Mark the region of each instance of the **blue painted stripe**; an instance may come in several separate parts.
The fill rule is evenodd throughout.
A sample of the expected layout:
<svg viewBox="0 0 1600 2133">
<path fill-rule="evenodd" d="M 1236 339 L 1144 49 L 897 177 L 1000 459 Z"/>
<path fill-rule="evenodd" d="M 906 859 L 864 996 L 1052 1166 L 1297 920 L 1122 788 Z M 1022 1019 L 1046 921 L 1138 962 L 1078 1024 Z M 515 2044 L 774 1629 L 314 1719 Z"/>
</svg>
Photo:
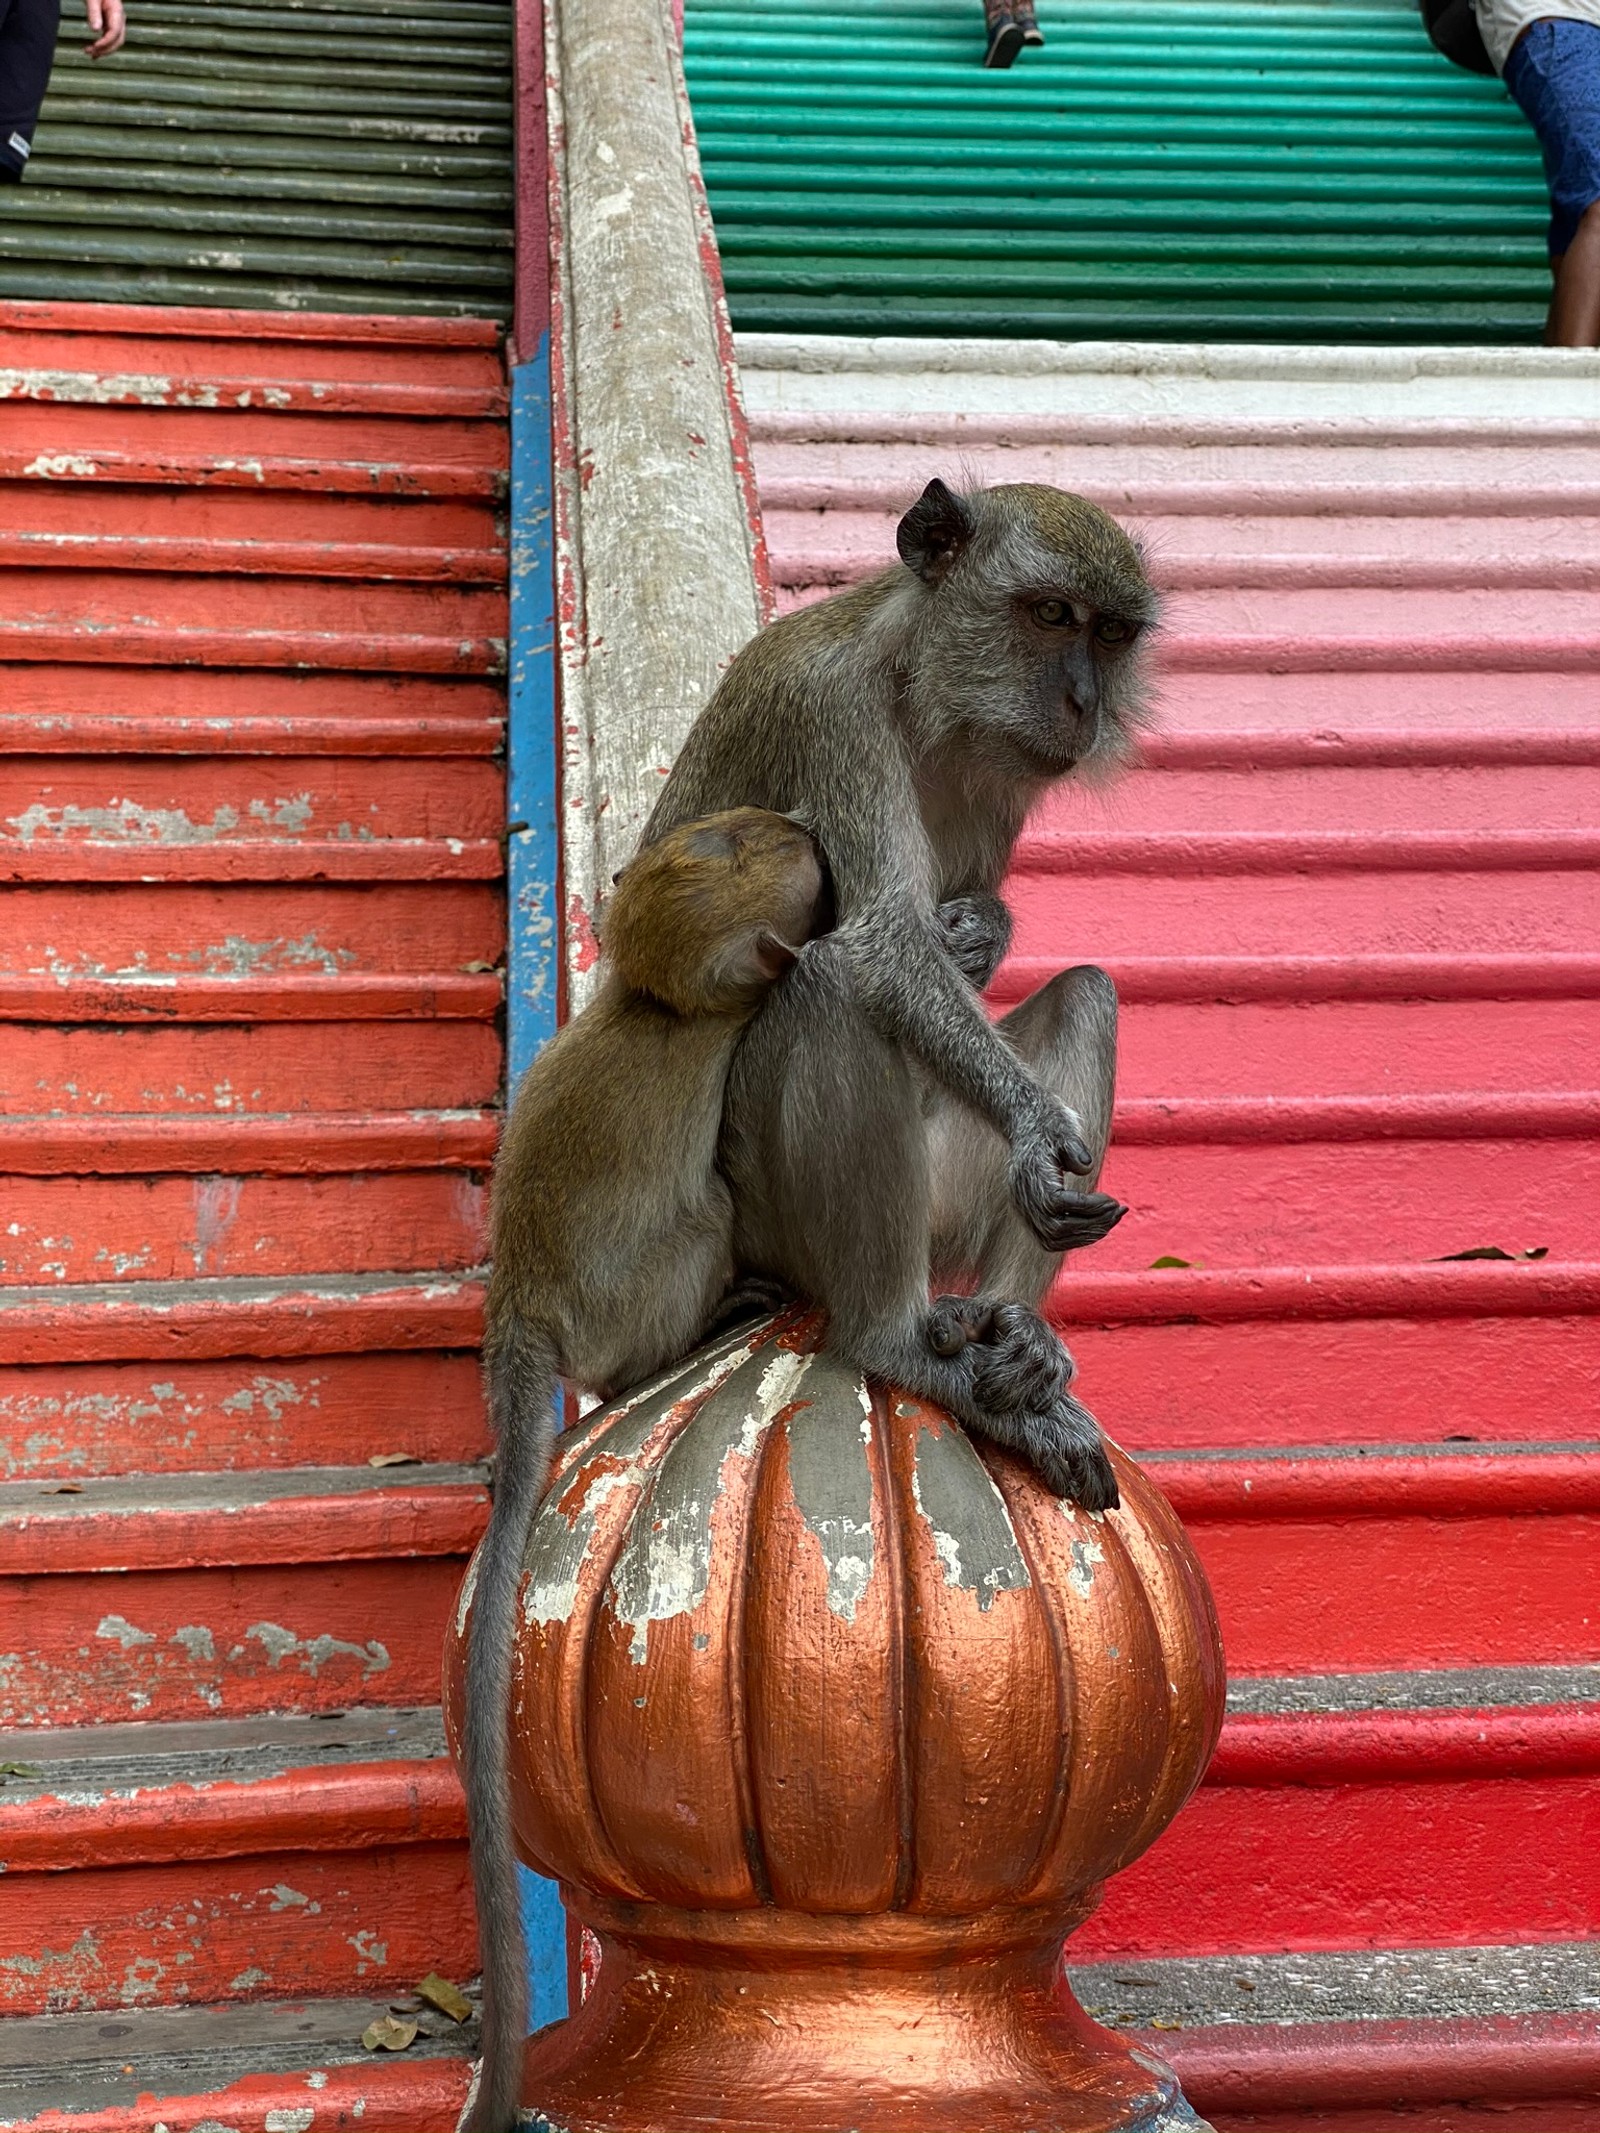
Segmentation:
<svg viewBox="0 0 1600 2133">
<path fill-rule="evenodd" d="M 557 1026 L 560 958 L 556 691 L 549 355 L 547 334 L 529 360 L 511 371 L 510 655 L 507 752 L 508 888 L 507 1097 Z M 566 1918 L 555 1884 L 520 1867 L 519 1873 L 529 1969 L 529 2018 L 532 2029 L 562 2018 L 568 2013 Z"/>
<path fill-rule="evenodd" d="M 548 335 L 544 335 L 531 359 L 511 372 L 510 673 L 508 727 L 508 862 L 509 940 L 507 1014 L 507 1085 L 510 1092 L 557 1026 L 560 960 L 557 735 L 549 353 Z"/>
</svg>

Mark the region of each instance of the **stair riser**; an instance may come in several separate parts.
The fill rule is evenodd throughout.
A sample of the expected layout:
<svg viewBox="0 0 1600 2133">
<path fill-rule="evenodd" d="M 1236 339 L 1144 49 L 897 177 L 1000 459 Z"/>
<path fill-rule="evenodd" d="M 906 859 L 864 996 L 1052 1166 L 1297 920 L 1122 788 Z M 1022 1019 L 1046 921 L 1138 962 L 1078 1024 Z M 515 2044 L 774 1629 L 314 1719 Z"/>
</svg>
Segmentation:
<svg viewBox="0 0 1600 2133">
<path fill-rule="evenodd" d="M 1133 1003 L 1121 1011 L 1117 1093 L 1124 1098 L 1182 1095 L 1193 1098 L 1270 1092 L 1283 1097 L 1548 1089 L 1592 1087 L 1600 1054 L 1600 1000 L 1551 998 L 1496 1002 L 1375 1000 L 1258 1004 Z"/>
<path fill-rule="evenodd" d="M 270 1364 L 249 1360 L 155 1364 L 86 1364 L 0 1371 L 0 1478 L 22 1480 L 118 1473 L 234 1471 L 336 1463 L 354 1465 L 401 1448 L 430 1463 L 484 1455 L 489 1443 L 478 1359 L 470 1353 L 332 1356 Z"/>
<path fill-rule="evenodd" d="M 1587 1259 L 1594 1246 L 1593 1209 L 1600 1204 L 1600 1140 L 1355 1141 L 1335 1144 L 1114 1147 L 1101 1177 L 1104 1189 L 1128 1203 L 1132 1212 L 1092 1256 L 1096 1273 L 1148 1268 L 1158 1256 L 1173 1255 L 1204 1267 L 1251 1265 L 1386 1263 L 1435 1260 L 1470 1248 L 1496 1246 L 1513 1253 L 1540 1246 L 1559 1259 Z"/>
<path fill-rule="evenodd" d="M 468 420 L 421 420 L 400 416 L 349 416 L 331 425 L 325 417 L 299 412 L 75 406 L 68 410 L 38 402 L 9 407 L 1 466 L 7 473 L 92 481 L 101 475 L 101 457 L 120 486 L 131 460 L 144 469 L 139 479 L 189 486 L 184 477 L 196 461 L 216 460 L 230 471 L 243 462 L 309 461 L 308 473 L 297 486 L 355 489 L 364 494 L 431 494 L 428 470 L 438 468 L 478 476 L 468 493 L 484 493 L 487 477 L 501 475 L 506 465 L 505 431 L 501 424 Z M 234 474 L 228 485 L 262 488 L 262 474 Z M 331 462 L 349 473 L 330 482 L 324 470 Z"/>
<path fill-rule="evenodd" d="M 78 306 L 6 304 L 3 319 L 8 359 L 20 367 L 125 379 L 137 374 L 190 392 L 216 378 L 258 377 L 269 390 L 294 381 L 378 383 L 497 392 L 504 388 L 504 372 L 496 330 L 479 321 L 396 328 L 393 321 L 341 320 L 331 333 L 326 322 L 227 312 L 162 314 L 158 308 L 121 307 L 114 313 Z"/>
<path fill-rule="evenodd" d="M 169 2133 L 213 2133 L 220 2125 L 230 2133 L 285 2133 L 285 2129 L 359 2126 L 361 2133 L 454 2133 L 470 2083 L 470 2064 L 463 2060 L 420 2061 L 404 2056 L 393 2060 L 378 2058 L 360 2067 L 337 2067 L 312 2073 L 252 2075 L 224 2089 L 171 2097 L 150 2090 L 150 2102 L 66 2112 L 53 2109 L 6 2121 L 8 2133 L 151 2133 L 158 2127 Z"/>
<path fill-rule="evenodd" d="M 135 738 L 124 743 L 136 753 L 147 750 L 191 720 L 202 721 L 187 741 L 187 752 L 203 758 L 239 752 L 229 742 L 237 721 L 285 720 L 284 737 L 273 740 L 271 752 L 296 753 L 292 722 L 338 720 L 358 735 L 363 721 L 381 721 L 387 729 L 398 719 L 428 733 L 504 722 L 505 696 L 492 682 L 429 676 L 126 667 L 96 671 L 78 663 L 0 662 L 4 723 L 0 723 L 0 746 L 22 754 L 44 746 L 56 748 L 78 719 L 113 716 L 145 722 Z"/>
<path fill-rule="evenodd" d="M 504 902 L 497 887 L 470 884 L 430 887 L 385 883 L 374 888 L 243 885 L 220 888 L 176 885 L 22 889 L 9 892 L 13 923 L 4 961 L 8 969 L 94 977 L 106 972 L 146 971 L 177 976 L 294 974 L 331 977 L 364 971 L 457 973 L 465 963 L 496 964 L 504 943 Z"/>
<path fill-rule="evenodd" d="M 1180 673 L 1163 676 L 1157 699 L 1158 723 L 1165 728 L 1213 733 L 1258 729 L 1301 734 L 1322 729 L 1352 735 L 1402 726 L 1419 734 L 1475 728 L 1492 734 L 1551 728 L 1593 731 L 1593 674 L 1549 672 L 1537 676 L 1501 670 L 1492 659 L 1461 664 L 1455 671 L 1390 673 L 1325 671 L 1311 672 Z"/>
<path fill-rule="evenodd" d="M 493 839 L 504 825 L 504 780 L 493 763 L 304 759 L 176 759 L 136 762 L 114 757 L 99 761 L 48 757 L 0 759 L 0 861 L 16 846 L 36 854 L 91 841 L 186 849 L 234 842 L 411 839 Z"/>
<path fill-rule="evenodd" d="M 8 1877 L 0 1888 L 0 1937 L 10 1958 L 0 1967 L 0 2011 L 9 2016 L 74 2010 L 363 1993 L 381 2001 L 407 1992 L 430 1972 L 463 1979 L 476 1971 L 476 1939 L 464 1845 L 420 1844 L 349 1853 L 296 1852 L 288 1828 L 284 1852 L 236 1859 Z"/>
<path fill-rule="evenodd" d="M 1600 875 L 1554 869 L 1528 872 L 1331 873 L 1130 878 L 1113 874 L 1071 873 L 1053 879 L 1014 875 L 1006 892 L 1017 926 L 1012 952 L 1020 956 L 1051 956 L 1067 961 L 1168 954 L 1180 940 L 1186 953 L 1271 955 L 1522 954 L 1587 951 L 1600 931 Z"/>
<path fill-rule="evenodd" d="M 1237 770 L 1134 770 L 1103 791 L 1088 791 L 1070 782 L 1053 794 L 1030 820 L 1029 831 L 1142 834 L 1317 831 L 1372 834 L 1562 831 L 1600 815 L 1600 767 L 1569 765 L 1341 768 L 1336 760 L 1325 767 L 1273 768 L 1242 762 Z"/>
<path fill-rule="evenodd" d="M 1512 2102 L 1497 2098 L 1490 2102 L 1474 2099 L 1462 2104 L 1382 2107 L 1360 2106 L 1347 2111 L 1308 2110 L 1244 2115 L 1211 2106 L 1209 2118 L 1217 2133 L 1482 2133 L 1487 2124 L 1498 2133 L 1593 2133 L 1598 2103 L 1593 2097 L 1560 2101 Z M 1205 2107 L 1204 2090 L 1191 2083 L 1186 2092 L 1198 2107 Z"/>
<path fill-rule="evenodd" d="M 188 1279 L 200 1277 L 336 1272 L 458 1270 L 480 1262 L 487 1239 L 487 1187 L 482 1175 L 441 1170 L 303 1178 L 226 1177 L 90 1178 L 0 1177 L 0 1191 L 9 1215 L 0 1253 L 0 1279 L 19 1284 Z"/>
<path fill-rule="evenodd" d="M 1413 1947 L 1582 1938 L 1592 1930 L 1593 1827 L 1600 1804 L 1600 1777 L 1497 1777 L 1440 1784 L 1421 1782 L 1354 1786 L 1204 1787 L 1148 1855 L 1110 1883 L 1104 1904 L 1068 1944 L 1073 1962 L 1292 1948 Z"/>
<path fill-rule="evenodd" d="M 1456 1433 L 1491 1441 L 1589 1439 L 1600 1411 L 1600 1326 L 1590 1317 L 1301 1320 L 1213 1325 L 1190 1323 L 1099 1326 L 1074 1323 L 1071 1271 L 1054 1291 L 1053 1312 L 1080 1369 L 1078 1390 L 1117 1438 L 1135 1452 L 1148 1449 L 1437 1441 Z"/>
<path fill-rule="evenodd" d="M 448 586 L 411 586 L 296 579 L 291 588 L 271 577 L 162 576 L 154 586 L 144 573 L 40 570 L 23 574 L 13 581 L 10 609 L 0 641 L 12 657 L 24 657 L 29 630 L 103 632 L 149 625 L 156 616 L 157 644 L 167 631 L 216 632 L 228 637 L 289 631 L 297 637 L 458 638 L 467 643 L 505 637 L 506 601 L 500 592 Z M 371 659 L 328 657 L 316 664 L 367 666 Z"/>
<path fill-rule="evenodd" d="M 108 541 L 175 539 L 188 543 L 248 541 L 315 541 L 329 544 L 385 544 L 465 552 L 500 549 L 501 518 L 492 502 L 461 498 L 398 500 L 263 489 L 161 490 L 138 484 L 117 487 L 102 481 L 8 481 L 0 477 L 0 524 L 12 538 L 23 533 L 39 541 L 38 563 L 71 562 L 82 558 L 50 555 L 47 544 L 59 536 L 71 547 Z M 343 573 L 339 558 L 330 552 L 327 567 Z"/>
<path fill-rule="evenodd" d="M 1259 1675 L 1600 1660 L 1600 1516 L 1389 1518 L 1380 1514 L 1358 1518 L 1189 1520 L 1189 1531 L 1215 1595 L 1230 1673 Z"/>
<path fill-rule="evenodd" d="M 500 1048 L 494 1030 L 467 1022 L 398 1025 L 228 1026 L 168 1029 L 14 1026 L 4 1038 L 8 1065 L 0 1116 L 92 1118 L 132 1114 L 213 1120 L 246 1119 L 254 1115 L 363 1113 L 488 1106 L 499 1092 Z"/>
<path fill-rule="evenodd" d="M 265 1711 L 341 1710 L 353 1704 L 422 1705 L 438 1699 L 443 1636 L 465 1566 L 464 1557 L 397 1557 L 393 1559 L 253 1565 L 240 1568 L 21 1577 L 5 1581 L 4 1618 L 27 1629 L 0 1671 L 0 1723 L 21 1727 L 246 1716 Z"/>
</svg>

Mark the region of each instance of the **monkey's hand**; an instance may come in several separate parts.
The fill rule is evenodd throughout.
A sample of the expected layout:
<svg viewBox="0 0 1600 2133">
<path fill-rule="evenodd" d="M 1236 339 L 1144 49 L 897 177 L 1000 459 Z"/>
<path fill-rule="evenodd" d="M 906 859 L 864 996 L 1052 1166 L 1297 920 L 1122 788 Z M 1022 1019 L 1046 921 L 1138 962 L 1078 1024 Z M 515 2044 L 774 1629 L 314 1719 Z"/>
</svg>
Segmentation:
<svg viewBox="0 0 1600 2133">
<path fill-rule="evenodd" d="M 1011 1414 L 1022 1410 L 1043 1411 L 1064 1395 L 1074 1370 L 1071 1359 L 1055 1334 L 1033 1310 L 1014 1302 L 980 1296 L 951 1295 L 936 1299 L 929 1312 L 928 1338 L 936 1353 L 948 1357 L 964 1356 L 972 1398 L 979 1409 Z"/>
<path fill-rule="evenodd" d="M 1009 946 L 1012 933 L 1011 916 L 1002 901 L 991 893 L 952 898 L 938 907 L 935 917 L 944 948 L 963 978 L 976 990 L 983 990 L 991 981 Z"/>
<path fill-rule="evenodd" d="M 1064 1106 L 1047 1104 L 1035 1129 L 1013 1144 L 1010 1169 L 1010 1188 L 1013 1201 L 1031 1231 L 1049 1251 L 1067 1251 L 1098 1241 L 1121 1219 L 1126 1207 L 1104 1194 L 1078 1191 L 1072 1177 L 1089 1173 L 1093 1159 L 1084 1142 L 1080 1122 Z"/>
</svg>

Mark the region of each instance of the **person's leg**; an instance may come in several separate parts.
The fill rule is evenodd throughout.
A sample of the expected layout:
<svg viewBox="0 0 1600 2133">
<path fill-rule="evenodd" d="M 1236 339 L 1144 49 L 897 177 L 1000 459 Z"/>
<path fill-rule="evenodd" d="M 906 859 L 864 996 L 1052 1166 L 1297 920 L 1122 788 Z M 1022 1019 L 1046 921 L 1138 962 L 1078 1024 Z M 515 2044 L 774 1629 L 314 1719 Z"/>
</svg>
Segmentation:
<svg viewBox="0 0 1600 2133">
<path fill-rule="evenodd" d="M 1600 200 L 1585 210 L 1576 234 L 1564 254 L 1552 262 L 1555 284 L 1545 335 L 1546 345 L 1587 349 L 1600 348 Z"/>
<path fill-rule="evenodd" d="M 1600 223 L 1593 212 L 1600 203 L 1600 25 L 1565 19 L 1543 18 L 1533 23 L 1513 47 L 1504 67 L 1504 83 L 1535 129 L 1543 154 L 1551 202 L 1549 244 L 1555 288 L 1544 333 L 1547 345 L 1586 347 L 1600 346 Z"/>
<path fill-rule="evenodd" d="M 987 43 L 984 66 L 990 69 L 1007 69 L 1013 64 L 1025 41 L 1025 32 L 1018 20 L 1011 0 L 984 0 Z"/>
<path fill-rule="evenodd" d="M 29 157 L 33 136 L 50 75 L 59 27 L 60 0 L 0 0 L 0 182 L 20 182 Z"/>
</svg>

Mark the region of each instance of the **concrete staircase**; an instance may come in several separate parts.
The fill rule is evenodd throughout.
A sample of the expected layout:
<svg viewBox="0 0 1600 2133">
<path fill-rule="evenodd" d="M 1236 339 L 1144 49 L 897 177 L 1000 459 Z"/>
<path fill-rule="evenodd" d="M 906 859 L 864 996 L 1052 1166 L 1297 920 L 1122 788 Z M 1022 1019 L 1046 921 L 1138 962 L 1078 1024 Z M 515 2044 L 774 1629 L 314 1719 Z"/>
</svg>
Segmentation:
<svg viewBox="0 0 1600 2133">
<path fill-rule="evenodd" d="M 0 1575 L 7 1582 L 0 1820 L 0 2123 L 89 2133 L 352 2124 L 415 2133 L 451 2126 L 466 2088 L 471 2030 L 419 2009 L 422 2034 L 401 2058 L 364 2051 L 362 2028 L 432 1971 L 463 1982 L 477 1969 L 459 1797 L 436 1710 L 442 1629 L 487 1507 L 475 1355 L 484 1191 L 499 1099 L 506 424 L 499 332 L 491 324 L 0 304 L 0 566 L 0 872 L 10 883 L 1 960 Z"/>
<path fill-rule="evenodd" d="M 1143 531 L 1168 602 L 1162 727 L 1125 783 L 1059 800 L 1028 834 L 1009 891 L 1019 929 L 1001 1000 L 1078 958 L 1108 963 L 1125 999 L 1121 1101 L 1106 1181 L 1133 1209 L 1112 1238 L 1069 1270 L 1055 1299 L 1091 1405 L 1154 1472 L 1190 1524 L 1216 1591 L 1234 1679 L 1221 1751 L 1202 1793 L 1070 1945 L 1079 1990 L 1102 2019 L 1146 2030 L 1220 2128 L 1568 2132 L 1600 2125 L 1600 1874 L 1600 954 L 1600 702 L 1595 557 L 1600 548 L 1600 364 L 1588 357 L 743 338 L 740 350 L 767 533 L 782 604 L 801 603 L 892 558 L 893 519 L 930 476 L 1048 480 L 1089 492 Z"/>
</svg>

